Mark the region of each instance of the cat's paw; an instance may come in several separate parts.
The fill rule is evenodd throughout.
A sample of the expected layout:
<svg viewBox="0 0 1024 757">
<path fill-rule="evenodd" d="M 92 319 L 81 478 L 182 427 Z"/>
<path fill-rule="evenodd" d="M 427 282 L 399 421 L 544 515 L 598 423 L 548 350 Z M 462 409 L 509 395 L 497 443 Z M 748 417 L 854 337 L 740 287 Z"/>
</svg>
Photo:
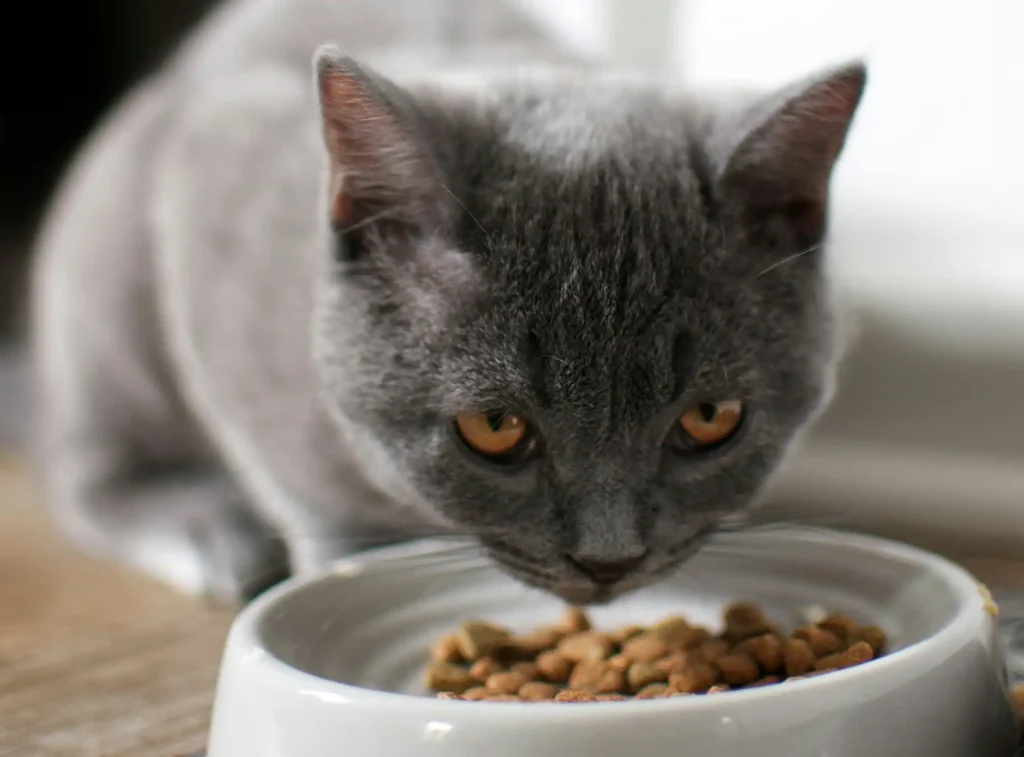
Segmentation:
<svg viewBox="0 0 1024 757">
<path fill-rule="evenodd" d="M 213 518 L 196 524 L 192 531 L 193 544 L 202 561 L 203 583 L 201 594 L 210 603 L 219 606 L 235 606 L 247 602 L 266 589 L 278 583 L 289 575 L 287 550 L 282 539 L 242 508 L 231 508 Z"/>
</svg>

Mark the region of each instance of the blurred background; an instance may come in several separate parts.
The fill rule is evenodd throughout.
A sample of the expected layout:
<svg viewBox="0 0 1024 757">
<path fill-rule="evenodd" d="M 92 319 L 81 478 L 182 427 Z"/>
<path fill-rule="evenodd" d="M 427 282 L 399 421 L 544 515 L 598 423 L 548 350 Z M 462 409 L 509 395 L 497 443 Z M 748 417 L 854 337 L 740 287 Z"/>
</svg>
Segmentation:
<svg viewBox="0 0 1024 757">
<path fill-rule="evenodd" d="M 579 52 L 614 57 L 626 65 L 670 71 L 698 86 L 741 85 L 773 86 L 856 56 L 868 59 L 872 81 L 835 179 L 832 261 L 843 301 L 854 315 L 853 346 L 834 406 L 780 479 L 770 500 L 770 517 L 798 517 L 906 538 L 959 556 L 1018 556 L 1024 544 L 1024 294 L 1024 143 L 1020 136 L 1024 122 L 1024 56 L 1017 36 L 1024 25 L 1024 4 L 1015 0 L 516 0 Z M 24 4 L 21 23 L 0 25 L 0 54 L 8 71 L 0 111 L 0 445 L 17 443 L 27 423 L 17 337 L 24 324 L 26 262 L 40 209 L 74 148 L 118 96 L 153 65 L 212 2 L 208 0 L 86 0 L 68 5 Z M 23 39 L 47 40 L 45 49 L 26 56 Z"/>
</svg>

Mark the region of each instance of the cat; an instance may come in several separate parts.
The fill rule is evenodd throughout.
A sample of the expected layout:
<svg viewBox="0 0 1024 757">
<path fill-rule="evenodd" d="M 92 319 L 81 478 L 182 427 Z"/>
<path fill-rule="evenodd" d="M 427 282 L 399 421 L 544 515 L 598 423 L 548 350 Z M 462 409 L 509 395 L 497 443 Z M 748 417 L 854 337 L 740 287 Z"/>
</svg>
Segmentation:
<svg viewBox="0 0 1024 757">
<path fill-rule="evenodd" d="M 829 401 L 839 351 L 825 255 L 830 181 L 866 86 L 866 65 L 856 60 L 771 93 L 688 93 L 667 79 L 626 71 L 567 52 L 511 4 L 471 0 L 230 0 L 208 17 L 170 59 L 126 97 L 84 146 L 56 195 L 40 235 L 34 278 L 33 332 L 39 461 L 55 522 L 82 548 L 123 561 L 188 593 L 227 603 L 244 601 L 287 574 L 310 574 L 351 551 L 425 534 L 465 534 L 511 576 L 577 604 L 604 603 L 675 571 L 730 519 L 752 507 L 802 431 Z M 74 83 L 72 65 L 66 82 L 50 82 L 55 96 Z"/>
</svg>

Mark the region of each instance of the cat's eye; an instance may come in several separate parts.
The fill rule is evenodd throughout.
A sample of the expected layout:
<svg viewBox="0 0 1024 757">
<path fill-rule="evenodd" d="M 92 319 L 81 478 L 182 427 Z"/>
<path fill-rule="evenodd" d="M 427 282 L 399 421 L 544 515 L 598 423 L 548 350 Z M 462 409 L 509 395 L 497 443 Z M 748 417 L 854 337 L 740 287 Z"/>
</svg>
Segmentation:
<svg viewBox="0 0 1024 757">
<path fill-rule="evenodd" d="M 703 449 L 721 445 L 733 437 L 741 426 L 744 416 L 744 404 L 736 400 L 718 402 L 705 402 L 694 405 L 687 409 L 680 418 L 679 425 L 685 435 L 689 447 L 696 449 Z"/>
<path fill-rule="evenodd" d="M 511 461 L 517 458 L 524 449 L 529 439 L 529 427 L 525 419 L 518 415 L 507 412 L 463 412 L 455 418 L 455 427 L 459 436 L 466 446 L 478 454 L 495 461 Z"/>
</svg>

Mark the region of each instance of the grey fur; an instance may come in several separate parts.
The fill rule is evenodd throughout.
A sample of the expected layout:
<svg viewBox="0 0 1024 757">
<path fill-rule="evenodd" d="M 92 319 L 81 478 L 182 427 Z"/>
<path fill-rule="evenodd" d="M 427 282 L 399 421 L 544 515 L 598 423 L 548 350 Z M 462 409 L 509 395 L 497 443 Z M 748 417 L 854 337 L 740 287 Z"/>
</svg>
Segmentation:
<svg viewBox="0 0 1024 757">
<path fill-rule="evenodd" d="M 822 255 L 827 179 L 863 87 L 864 69 L 852 65 L 773 95 L 717 102 L 571 58 L 509 6 L 464 0 L 234 0 L 213 16 L 163 69 L 126 99 L 84 149 L 57 198 L 39 246 L 35 322 L 42 460 L 57 521 L 84 547 L 125 560 L 185 590 L 231 601 L 248 595 L 285 571 L 312 572 L 341 554 L 373 543 L 434 532 L 470 533 L 517 577 L 576 601 L 602 601 L 661 576 L 687 558 L 724 518 L 749 508 L 799 432 L 827 399 L 835 360 L 833 319 Z M 488 467 L 465 452 L 450 431 L 456 412 L 510 409 L 527 416 L 543 438 L 541 455 L 515 471 Z M 735 441 L 702 458 L 667 452 L 662 441 L 688 404 L 737 398 L 747 401 L 750 413 Z M 613 587 L 592 583 L 565 558 L 568 552 L 602 561 L 647 554 L 633 574 Z M 331 229 L 328 209 L 337 187 L 356 203 L 347 229 Z M 359 96 L 337 102 L 322 93 L 333 81 Z"/>
</svg>

